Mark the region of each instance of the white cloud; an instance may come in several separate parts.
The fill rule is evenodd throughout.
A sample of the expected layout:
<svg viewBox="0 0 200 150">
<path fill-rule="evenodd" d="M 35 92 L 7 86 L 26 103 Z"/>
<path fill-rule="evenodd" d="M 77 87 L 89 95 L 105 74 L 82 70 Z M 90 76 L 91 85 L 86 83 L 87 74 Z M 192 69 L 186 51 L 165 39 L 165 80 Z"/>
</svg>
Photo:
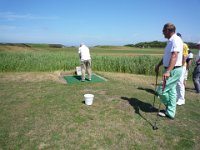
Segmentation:
<svg viewBox="0 0 200 150">
<path fill-rule="evenodd" d="M 58 19 L 58 17 L 56 16 L 39 16 L 27 13 L 28 14 L 18 14 L 11 12 L 0 12 L 0 19 L 2 19 L 10 21 L 19 20 L 19 19 L 22 20 L 44 20 L 42 19 L 47 20 L 51 20 Z"/>
</svg>

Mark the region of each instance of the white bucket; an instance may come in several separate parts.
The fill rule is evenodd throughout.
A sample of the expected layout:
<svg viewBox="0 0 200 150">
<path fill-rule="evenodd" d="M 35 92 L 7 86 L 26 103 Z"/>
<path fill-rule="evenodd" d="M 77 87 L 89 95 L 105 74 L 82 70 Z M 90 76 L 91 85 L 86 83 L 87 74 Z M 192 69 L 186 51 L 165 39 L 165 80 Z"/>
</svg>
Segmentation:
<svg viewBox="0 0 200 150">
<path fill-rule="evenodd" d="M 86 106 L 87 105 L 92 105 L 94 96 L 93 94 L 85 94 L 84 96 Z"/>
</svg>

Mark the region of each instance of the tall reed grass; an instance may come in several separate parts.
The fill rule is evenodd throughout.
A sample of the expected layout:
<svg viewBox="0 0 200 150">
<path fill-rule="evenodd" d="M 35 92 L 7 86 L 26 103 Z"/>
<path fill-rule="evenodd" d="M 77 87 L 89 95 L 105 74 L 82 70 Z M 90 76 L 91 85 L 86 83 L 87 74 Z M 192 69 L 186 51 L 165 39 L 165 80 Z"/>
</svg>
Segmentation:
<svg viewBox="0 0 200 150">
<path fill-rule="evenodd" d="M 11 52 L 13 53 L 5 52 L 1 52 L 0 55 L 0 71 L 3 72 L 13 72 L 32 71 L 46 71 L 65 70 L 70 70 L 74 68 L 74 67 L 78 65 L 78 60 L 77 62 L 78 57 L 74 55 L 75 56 L 72 55 L 68 56 L 66 52 L 56 52 L 58 53 L 52 52 Z"/>
<path fill-rule="evenodd" d="M 76 66 L 80 65 L 80 61 L 78 57 L 78 55 L 68 55 L 67 52 L 11 52 L 13 53 L 5 52 L 1 52 L 0 55 L 0 71 L 3 72 L 10 72 L 33 71 L 44 71 L 67 70 L 71 70 L 75 68 Z M 147 56 L 121 57 L 117 56 L 93 56 L 92 59 L 92 66 L 93 70 L 99 71 L 118 72 L 131 73 L 144 74 L 148 74 L 148 75 L 153 73 L 153 67 L 159 59 L 157 57 Z"/>
<path fill-rule="evenodd" d="M 120 57 L 108 56 L 97 56 L 93 58 L 93 64 L 92 68 L 99 71 L 117 72 L 128 73 L 142 74 L 149 75 L 154 74 L 154 68 L 155 64 L 159 61 L 159 58 L 157 57 L 151 56 L 147 56 L 143 55 L 145 56 L 136 56 L 128 57 L 124 56 Z"/>
<path fill-rule="evenodd" d="M 75 67 L 80 65 L 80 61 L 78 55 L 74 53 L 69 53 L 65 51 L 55 52 L 39 51 L 41 52 L 1 52 L 0 55 L 0 72 L 21 72 L 40 71 L 45 72 L 43 71 L 70 70 L 75 70 Z M 93 71 L 119 72 L 125 73 L 129 73 L 149 75 L 155 75 L 154 67 L 160 60 L 160 58 L 155 56 L 144 55 L 142 56 L 92 56 L 92 67 Z M 189 78 L 191 78 L 191 71 L 190 73 Z"/>
</svg>

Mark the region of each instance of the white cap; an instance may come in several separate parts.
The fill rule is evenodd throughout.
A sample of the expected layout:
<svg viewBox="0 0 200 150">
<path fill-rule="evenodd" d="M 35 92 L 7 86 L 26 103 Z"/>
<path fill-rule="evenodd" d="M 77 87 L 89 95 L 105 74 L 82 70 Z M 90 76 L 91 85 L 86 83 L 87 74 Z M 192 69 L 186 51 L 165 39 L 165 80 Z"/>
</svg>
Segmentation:
<svg viewBox="0 0 200 150">
<path fill-rule="evenodd" d="M 200 45 L 200 40 L 199 42 L 195 45 Z"/>
</svg>

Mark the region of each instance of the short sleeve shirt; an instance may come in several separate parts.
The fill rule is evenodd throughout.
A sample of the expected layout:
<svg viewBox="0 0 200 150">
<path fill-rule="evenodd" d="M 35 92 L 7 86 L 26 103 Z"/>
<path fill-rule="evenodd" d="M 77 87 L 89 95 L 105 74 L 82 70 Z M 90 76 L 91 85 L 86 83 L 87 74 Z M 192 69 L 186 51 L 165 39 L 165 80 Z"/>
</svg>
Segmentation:
<svg viewBox="0 0 200 150">
<path fill-rule="evenodd" d="M 188 51 L 189 49 L 187 44 L 183 43 L 183 55 L 186 59 L 188 56 Z M 186 65 L 186 62 L 183 64 Z"/>
<path fill-rule="evenodd" d="M 169 39 L 165 48 L 163 59 L 163 66 L 168 67 L 169 65 L 172 54 L 172 52 L 178 52 L 178 55 L 177 60 L 175 66 L 182 66 L 182 62 L 183 50 L 183 42 L 181 38 L 175 34 L 173 34 L 170 39 Z"/>
<path fill-rule="evenodd" d="M 192 59 L 193 57 L 193 53 L 189 53 L 187 58 Z"/>
<path fill-rule="evenodd" d="M 81 61 L 88 60 L 90 60 L 91 59 L 90 52 L 88 47 L 84 45 L 83 45 L 79 48 L 78 53 L 79 53 L 81 57 Z"/>
</svg>

